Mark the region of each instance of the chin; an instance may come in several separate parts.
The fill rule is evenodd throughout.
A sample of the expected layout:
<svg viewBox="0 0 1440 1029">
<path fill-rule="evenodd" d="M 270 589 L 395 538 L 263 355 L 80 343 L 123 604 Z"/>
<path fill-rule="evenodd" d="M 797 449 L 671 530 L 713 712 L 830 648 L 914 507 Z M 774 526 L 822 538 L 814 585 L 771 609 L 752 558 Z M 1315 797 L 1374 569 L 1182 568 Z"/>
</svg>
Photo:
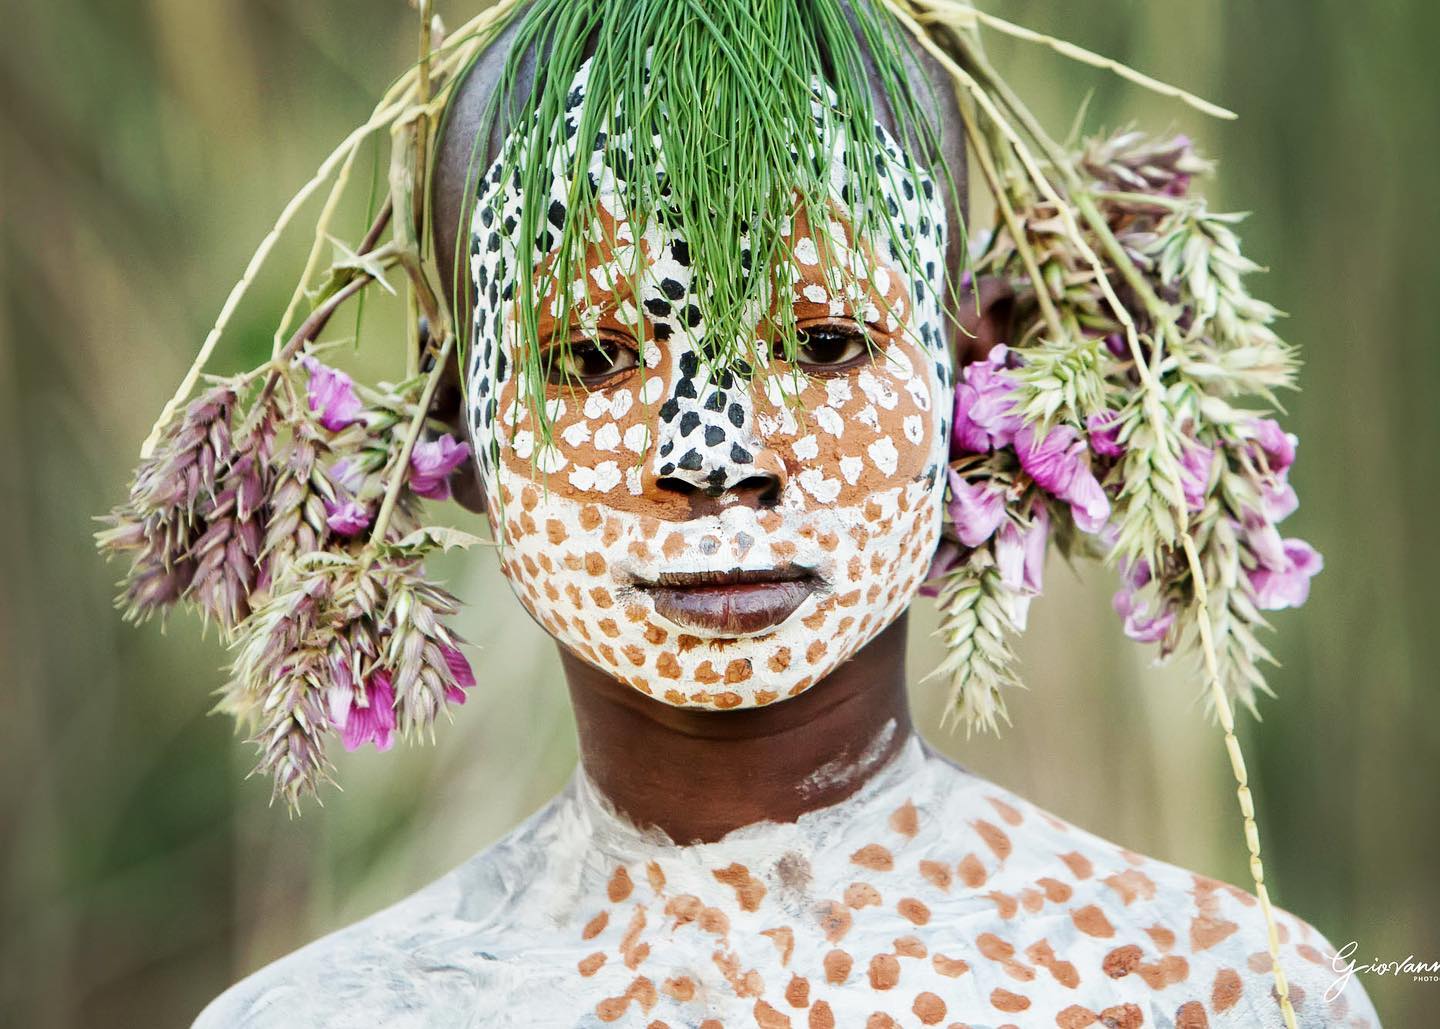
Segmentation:
<svg viewBox="0 0 1440 1029">
<path fill-rule="evenodd" d="M 940 491 L 928 475 L 872 493 L 859 505 L 806 510 L 793 501 L 764 511 L 735 505 L 716 516 L 671 522 L 562 498 L 528 482 L 515 489 L 518 511 L 505 511 L 501 564 L 513 591 L 537 622 L 560 643 L 600 671 L 658 701 L 678 707 L 729 710 L 765 706 L 803 693 L 877 636 L 906 609 L 927 574 L 941 526 Z"/>
</svg>

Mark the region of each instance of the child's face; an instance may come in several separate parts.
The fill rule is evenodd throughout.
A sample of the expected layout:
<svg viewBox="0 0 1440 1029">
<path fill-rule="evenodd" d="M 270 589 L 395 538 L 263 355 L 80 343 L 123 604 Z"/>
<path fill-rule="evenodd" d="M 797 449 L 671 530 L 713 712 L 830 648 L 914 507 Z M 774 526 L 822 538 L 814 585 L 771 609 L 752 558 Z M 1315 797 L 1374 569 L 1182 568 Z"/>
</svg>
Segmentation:
<svg viewBox="0 0 1440 1029">
<path fill-rule="evenodd" d="M 794 320 L 802 335 L 795 364 L 781 360 L 779 342 L 757 316 L 753 329 L 753 369 L 706 367 L 706 328 L 693 304 L 687 241 L 652 218 L 637 241 L 615 197 L 601 189 L 600 238 L 587 257 L 589 300 L 577 274 L 569 359 L 555 358 L 545 386 L 552 443 L 543 447 L 515 356 L 518 334 L 501 267 L 516 268 L 516 244 L 504 227 L 521 202 L 512 185 L 487 176 L 472 229 L 471 270 L 478 296 L 468 374 L 469 423 L 494 526 L 503 535 L 502 568 L 521 602 L 554 637 L 602 671 L 667 704 L 713 708 L 758 706 L 799 694 L 869 642 L 907 607 L 929 565 L 938 537 L 950 408 L 950 362 L 941 315 L 944 209 L 927 183 L 913 182 L 899 165 L 892 171 L 896 203 L 918 232 L 913 279 L 889 254 L 888 237 L 852 240 L 842 215 L 820 230 L 797 218 L 790 231 Z M 869 272 L 847 291 L 829 286 L 817 253 L 828 245 L 836 263 L 860 262 Z M 541 347 L 557 344 L 551 298 L 541 300 Z M 565 182 L 557 178 L 551 196 L 564 196 Z"/>
</svg>

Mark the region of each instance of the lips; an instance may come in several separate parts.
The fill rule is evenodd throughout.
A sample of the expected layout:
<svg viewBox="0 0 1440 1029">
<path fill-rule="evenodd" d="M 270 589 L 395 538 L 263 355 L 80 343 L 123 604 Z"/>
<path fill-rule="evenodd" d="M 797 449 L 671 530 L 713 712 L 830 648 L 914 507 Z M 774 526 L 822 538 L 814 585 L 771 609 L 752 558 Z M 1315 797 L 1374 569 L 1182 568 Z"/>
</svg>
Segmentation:
<svg viewBox="0 0 1440 1029">
<path fill-rule="evenodd" d="M 820 579 L 811 571 L 794 565 L 764 570 L 736 570 L 721 572 L 663 572 L 652 581 L 637 582 L 635 587 L 650 597 L 658 614 L 678 625 L 703 631 L 734 636 L 752 635 L 774 627 L 788 619 L 820 585 Z"/>
</svg>

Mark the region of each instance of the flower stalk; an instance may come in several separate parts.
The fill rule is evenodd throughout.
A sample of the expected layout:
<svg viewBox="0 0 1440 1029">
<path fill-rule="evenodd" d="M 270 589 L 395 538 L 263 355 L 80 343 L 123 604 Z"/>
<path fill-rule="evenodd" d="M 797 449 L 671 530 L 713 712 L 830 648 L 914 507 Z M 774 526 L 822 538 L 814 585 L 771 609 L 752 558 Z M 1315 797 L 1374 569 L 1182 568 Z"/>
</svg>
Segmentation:
<svg viewBox="0 0 1440 1029">
<path fill-rule="evenodd" d="M 1233 115 L 1101 57 L 947 0 L 890 0 L 897 17 L 943 26 L 933 39 L 911 20 L 912 33 L 943 65 L 1002 143 L 1016 174 L 1008 181 L 973 123 L 966 127 L 996 201 L 1009 251 L 1034 288 L 1040 322 L 1052 337 L 1017 358 L 1015 412 L 1041 433 L 1058 421 L 1085 427 L 1116 501 L 1115 520 L 1101 529 L 1097 548 L 1129 570 L 1116 604 L 1134 638 L 1160 641 L 1166 654 L 1184 639 L 1194 639 L 1208 696 L 1220 723 L 1237 790 L 1254 887 L 1265 917 L 1277 995 L 1287 1026 L 1296 1025 L 1264 873 L 1248 775 L 1234 728 L 1232 695 L 1253 706 L 1251 691 L 1266 688 L 1253 660 L 1268 656 L 1252 638 L 1263 599 L 1287 599 L 1303 544 L 1281 546 L 1270 515 L 1217 496 L 1215 450 L 1231 454 L 1220 461 L 1222 479 L 1253 445 L 1237 428 L 1246 418 L 1224 398 L 1249 393 L 1270 401 L 1273 385 L 1289 385 L 1292 361 L 1266 325 L 1274 311 L 1246 297 L 1238 277 L 1255 266 L 1207 238 L 1207 215 L 1185 192 L 1199 162 L 1180 168 L 1189 146 L 1113 139 L 1114 170 L 1123 188 L 1102 179 L 1104 171 L 1064 152 L 987 62 L 976 37 L 981 25 L 1051 48 L 1222 117 Z M 1057 334 L 1044 270 L 1072 268 L 1065 282 L 1080 282 L 1074 316 L 1059 315 L 1069 331 Z M 1011 183 L 1033 190 L 1032 213 L 1017 219 Z M 1156 254 L 1136 225 L 1171 234 L 1173 247 Z M 1055 499 L 1066 499 L 1022 460 L 1020 469 Z M 1224 612 L 1212 611 L 1211 574 L 1223 586 Z M 1096 386 L 1112 362 L 1121 376 L 1113 388 Z M 1232 356 L 1238 335 L 1257 349 L 1243 357 Z M 991 268 L 1005 270 L 1004 248 L 992 248 Z M 1192 253 L 1225 255 L 1216 265 L 1186 256 Z M 1125 399 L 1118 414 L 1106 408 L 1111 392 Z M 1274 580 L 1283 586 L 1262 594 L 1256 583 Z M 1114 320 L 1106 355 L 1097 344 Z M 1216 624 L 1226 631 L 1223 666 Z M 1191 269 L 1188 278 L 1176 274 L 1182 260 Z M 1056 302 L 1071 307 L 1070 289 Z M 1143 146 L 1154 161 L 1137 160 Z M 1075 525 L 1084 531 L 1072 496 Z M 1126 165 L 1126 144 L 1137 161 Z M 963 427 L 957 402 L 957 440 Z M 1122 301 L 1111 276 L 1128 294 Z M 1116 235 L 1129 231 L 1129 247 Z"/>
<path fill-rule="evenodd" d="M 447 334 L 435 358 L 434 363 L 427 377 L 413 416 L 393 463 L 388 486 L 370 538 L 371 550 L 385 543 L 385 534 L 407 481 L 411 458 L 422 431 L 436 389 L 453 351 L 455 335 Z"/>
<path fill-rule="evenodd" d="M 102 550 L 131 560 L 119 603 L 137 620 L 187 604 L 218 624 L 234 659 L 219 707 L 250 728 L 262 771 L 292 810 L 333 776 L 327 748 L 335 737 L 349 750 L 370 742 L 385 750 L 397 728 L 403 736 L 422 736 L 441 712 L 463 702 L 475 679 L 446 620 L 458 611 L 457 601 L 426 577 L 422 559 L 433 550 L 480 542 L 457 530 L 419 524 L 421 498 L 449 496 L 448 478 L 468 459 L 468 447 L 448 437 L 420 444 L 436 389 L 456 345 L 430 251 L 424 188 L 435 121 L 460 73 L 518 5 L 503 0 L 447 40 L 423 3 L 420 62 L 389 89 L 366 122 L 345 138 L 287 204 L 255 252 L 145 444 L 130 498 L 113 512 L 96 538 Z M 312 348 L 337 311 L 372 284 L 397 265 L 407 276 L 412 336 L 422 314 L 437 341 L 427 373 L 370 389 L 321 362 Z M 279 322 L 268 361 L 191 398 L 241 299 L 302 206 L 329 183 L 305 265 Z M 383 127 L 391 130 L 390 194 L 354 250 L 335 240 L 336 255 L 321 275 L 322 253 L 361 144 Z M 291 320 L 307 296 L 313 307 L 292 332 Z M 416 373 L 421 351 L 414 346 L 406 364 Z"/>
</svg>

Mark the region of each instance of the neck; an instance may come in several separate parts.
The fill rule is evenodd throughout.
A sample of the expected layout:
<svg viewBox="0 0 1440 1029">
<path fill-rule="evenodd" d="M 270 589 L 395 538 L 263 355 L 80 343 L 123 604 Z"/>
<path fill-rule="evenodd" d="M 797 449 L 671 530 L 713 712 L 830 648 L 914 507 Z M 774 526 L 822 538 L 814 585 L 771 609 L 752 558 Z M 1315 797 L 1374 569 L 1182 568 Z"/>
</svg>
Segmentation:
<svg viewBox="0 0 1440 1029">
<path fill-rule="evenodd" d="M 614 806 L 639 827 L 656 827 L 677 843 L 713 842 L 734 829 L 760 821 L 792 822 L 804 813 L 839 802 L 854 793 L 892 758 L 912 735 L 905 679 L 906 618 L 904 614 L 848 661 L 800 695 L 765 707 L 724 712 L 683 709 L 663 704 L 607 676 L 562 649 L 561 656 L 576 715 L 581 760 L 588 777 Z"/>
</svg>

